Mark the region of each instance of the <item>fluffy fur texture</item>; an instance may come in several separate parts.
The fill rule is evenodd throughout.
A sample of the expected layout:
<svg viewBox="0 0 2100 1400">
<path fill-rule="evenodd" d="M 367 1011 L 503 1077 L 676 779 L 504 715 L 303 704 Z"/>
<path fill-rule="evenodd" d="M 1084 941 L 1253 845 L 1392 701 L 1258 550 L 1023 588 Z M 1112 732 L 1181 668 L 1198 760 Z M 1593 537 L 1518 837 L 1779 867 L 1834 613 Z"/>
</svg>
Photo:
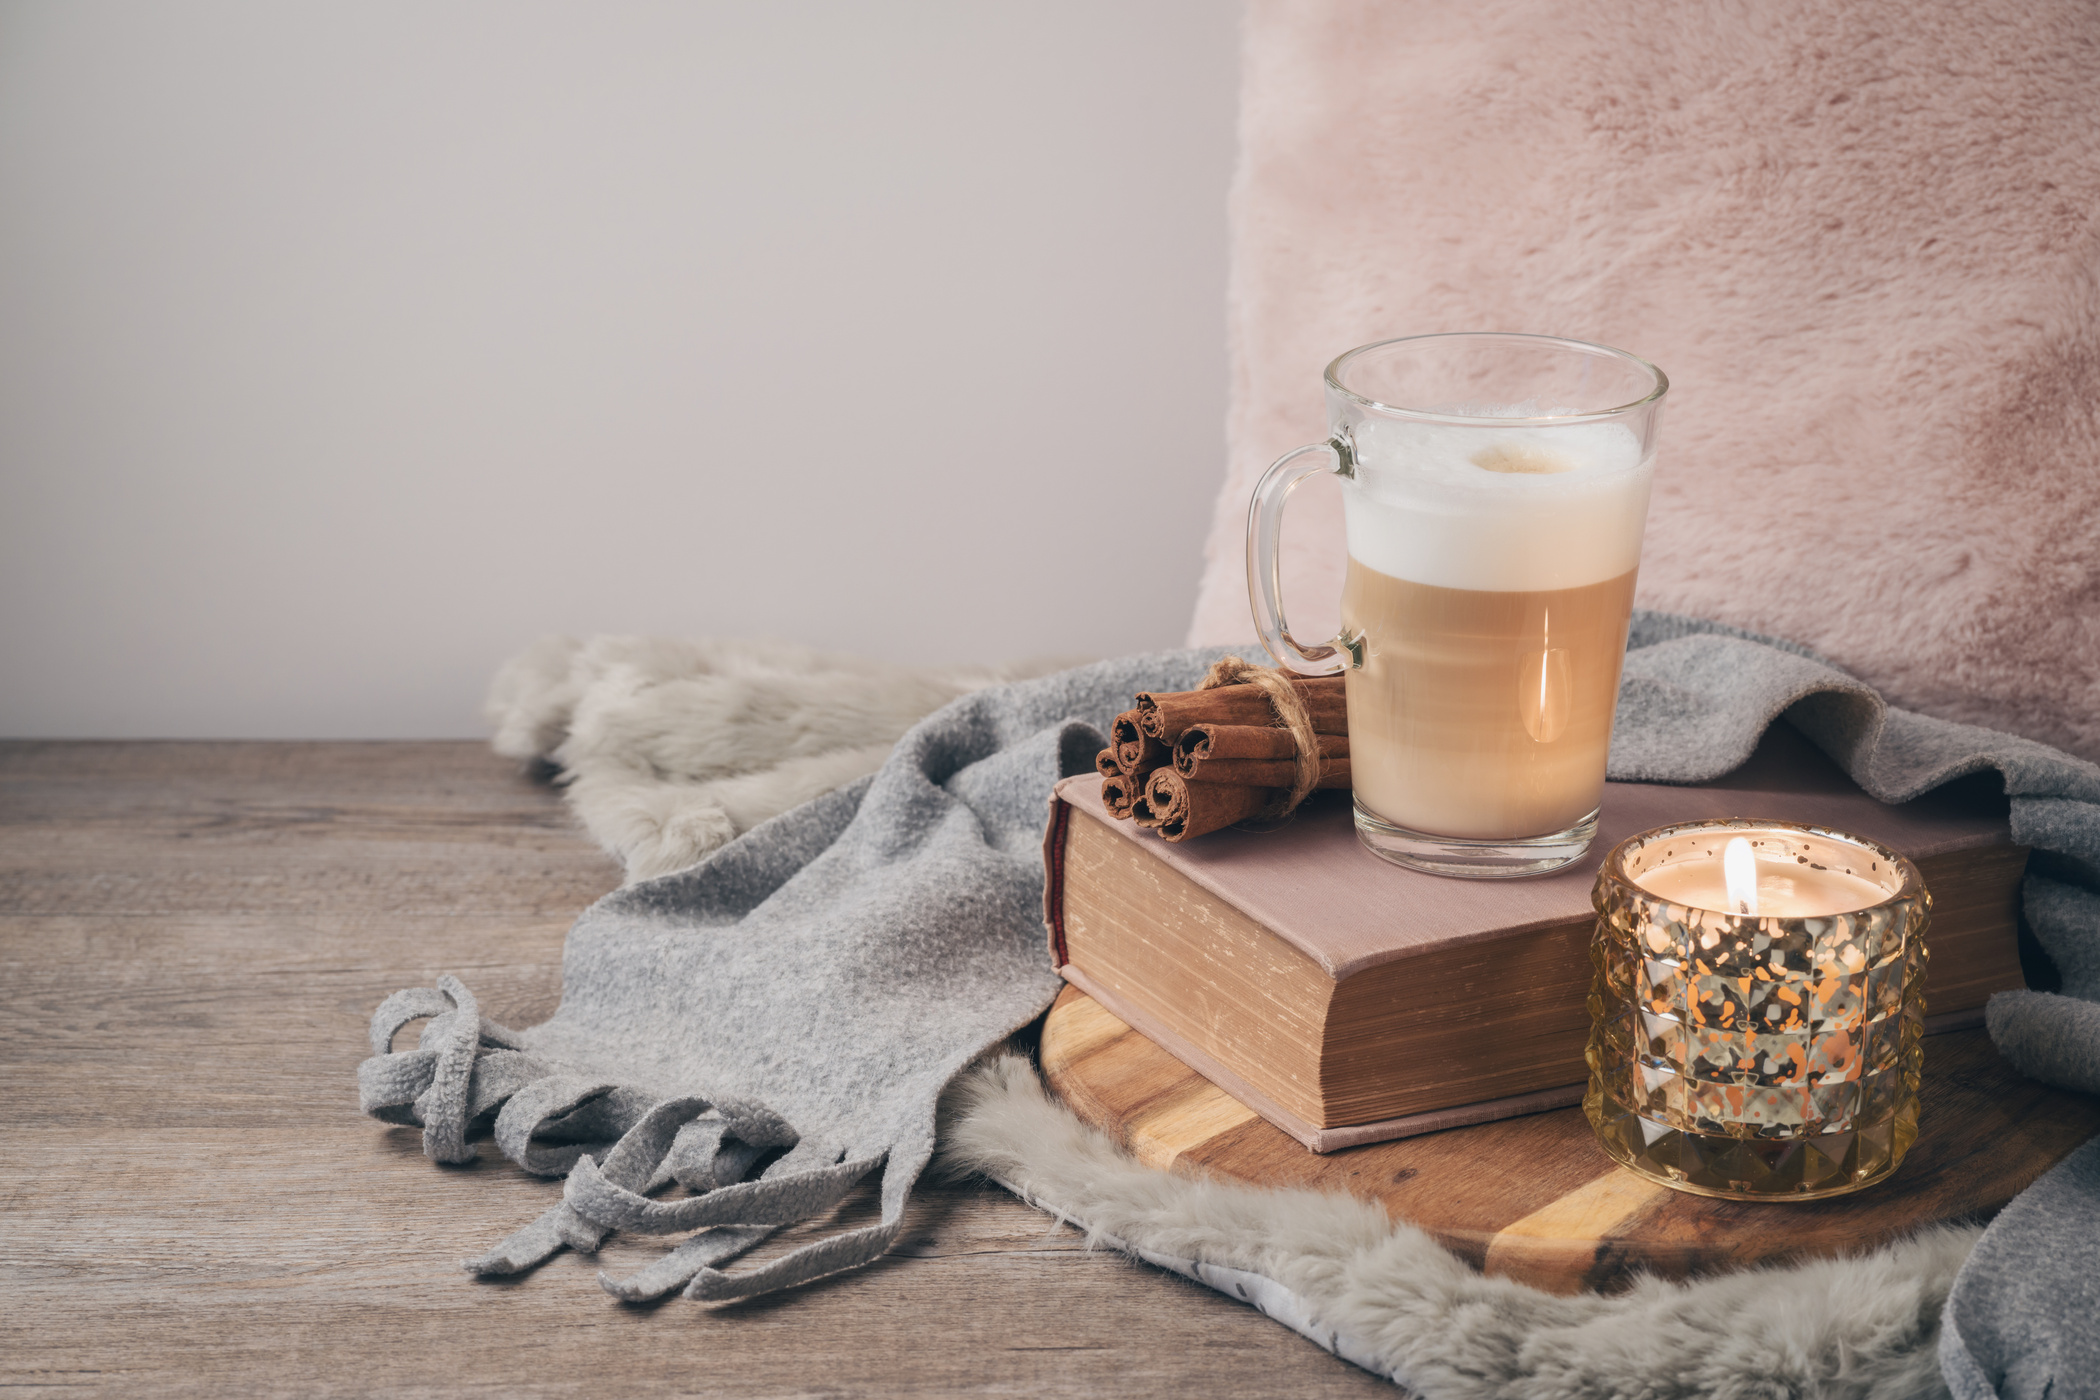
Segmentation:
<svg viewBox="0 0 2100 1400">
<path fill-rule="evenodd" d="M 1262 1190 L 1147 1169 L 1047 1097 L 1027 1061 L 1005 1055 L 970 1073 L 950 1092 L 941 1137 L 948 1171 L 983 1173 L 1107 1243 L 1247 1301 L 1346 1359 L 1391 1378 L 1425 1400 L 1588 1400 L 1592 1397 L 1856 1397 L 1861 1400 L 1907 1400 L 1948 1394 L 1935 1356 L 1941 1310 L 1953 1279 L 1980 1232 L 1975 1227 L 1934 1229 L 1870 1254 L 1676 1285 L 1647 1279 L 1618 1296 L 1555 1296 L 1476 1272 L 1419 1231 L 1352 1197 L 1297 1190 Z"/>
<path fill-rule="evenodd" d="M 624 863 L 630 883 L 685 868 L 764 820 L 878 770 L 898 738 L 919 719 L 959 696 L 999 682 L 1043 675 L 1078 663 L 1070 658 L 951 670 L 914 669 L 775 642 L 548 636 L 505 664 L 494 680 L 485 708 L 499 754 L 559 770 L 573 809 L 592 837 Z"/>
<path fill-rule="evenodd" d="M 2100 12 L 2073 0 L 1983 0 L 1963 6 L 1916 6 L 1904 0 L 1807 0 L 1687 6 L 1663 0 L 1448 5 L 1427 0 L 1254 0 L 1245 35 L 1241 163 L 1232 203 L 1230 462 L 1190 641 L 1230 643 L 1249 635 L 1241 532 L 1252 482 L 1276 455 L 1324 435 L 1320 371 L 1341 350 L 1387 337 L 1444 330 L 1532 330 L 1619 345 L 1657 362 L 1672 378 L 1639 591 L 1641 602 L 1811 643 L 1907 709 L 2010 731 L 2100 760 L 2100 128 L 2090 117 L 2100 81 Z M 1331 608 L 1343 563 L 1339 520 L 1300 506 L 1285 541 L 1287 592 L 1308 615 Z"/>
</svg>

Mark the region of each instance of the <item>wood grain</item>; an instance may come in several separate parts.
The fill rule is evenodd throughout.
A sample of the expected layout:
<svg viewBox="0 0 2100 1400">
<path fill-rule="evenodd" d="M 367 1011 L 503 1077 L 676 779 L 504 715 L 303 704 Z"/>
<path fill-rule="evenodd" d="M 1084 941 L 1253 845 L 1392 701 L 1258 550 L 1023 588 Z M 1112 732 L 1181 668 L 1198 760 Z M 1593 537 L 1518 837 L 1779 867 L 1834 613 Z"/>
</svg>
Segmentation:
<svg viewBox="0 0 2100 1400">
<path fill-rule="evenodd" d="M 2100 1128 L 2100 1101 L 2047 1088 L 2016 1075 L 1978 1030 L 1928 1037 L 1919 1139 L 1892 1179 L 1856 1195 L 1817 1202 L 1754 1204 L 1713 1200 L 1654 1185 L 1612 1164 L 1595 1144 L 1578 1107 L 1318 1155 L 1240 1105 L 1077 990 L 1067 987 L 1044 1025 L 1041 1053 L 1046 1079 L 1081 1118 L 1113 1134 L 1140 1158 L 1164 1168 L 1205 1172 L 1254 1184 L 1339 1189 L 1382 1203 L 1394 1217 L 1414 1223 L 1484 1270 L 1559 1292 L 1620 1286 L 1637 1271 L 1674 1278 L 1780 1260 L 1853 1252 L 1929 1223 L 1992 1213 Z"/>
<path fill-rule="evenodd" d="M 546 1208 L 557 1189 L 483 1151 L 477 1165 L 441 1170 L 423 1158 L 413 1130 L 388 1129 L 358 1114 L 354 1078 L 371 1009 L 386 993 L 456 971 L 498 1021 L 530 1025 L 557 1003 L 561 940 L 576 911 L 617 884 L 618 870 L 572 828 L 556 796 L 473 744 L 0 744 L 0 1282 L 0 1385 L 13 1393 L 271 1393 L 859 1395 L 1029 1394 L 1391 1395 L 1391 1387 L 1210 1290 L 1097 1251 L 993 1186 L 923 1184 L 902 1243 L 870 1271 L 715 1311 L 682 1300 L 623 1307 L 596 1287 L 595 1271 L 637 1268 L 662 1245 L 616 1237 L 597 1259 L 566 1254 L 513 1283 L 472 1283 L 455 1263 Z M 865 1194 L 843 1210 L 870 1215 Z"/>
</svg>

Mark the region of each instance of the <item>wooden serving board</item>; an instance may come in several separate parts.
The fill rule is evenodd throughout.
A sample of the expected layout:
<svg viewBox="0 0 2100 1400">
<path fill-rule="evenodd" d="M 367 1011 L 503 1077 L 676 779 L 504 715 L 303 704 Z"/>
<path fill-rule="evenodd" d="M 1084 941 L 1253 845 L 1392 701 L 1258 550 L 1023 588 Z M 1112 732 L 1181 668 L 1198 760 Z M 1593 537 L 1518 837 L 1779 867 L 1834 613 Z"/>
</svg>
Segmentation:
<svg viewBox="0 0 2100 1400">
<path fill-rule="evenodd" d="M 1926 1042 L 1919 1139 L 1893 1177 L 1855 1195 L 1816 1202 L 1737 1203 L 1669 1190 L 1618 1167 L 1596 1146 L 1580 1108 L 1569 1108 L 1319 1155 L 1305 1148 L 1137 1033 L 1075 988 L 1066 986 L 1048 1016 L 1040 1044 L 1048 1083 L 1083 1120 L 1113 1135 L 1146 1164 L 1263 1185 L 1343 1190 L 1378 1202 L 1486 1271 L 1559 1293 L 1612 1288 L 1641 1271 L 1672 1278 L 1787 1259 L 1834 1255 L 1875 1245 L 1926 1224 L 1991 1214 L 2100 1128 L 2100 1100 L 2051 1089 L 2017 1075 L 1978 1029 L 1932 1036 Z"/>
</svg>

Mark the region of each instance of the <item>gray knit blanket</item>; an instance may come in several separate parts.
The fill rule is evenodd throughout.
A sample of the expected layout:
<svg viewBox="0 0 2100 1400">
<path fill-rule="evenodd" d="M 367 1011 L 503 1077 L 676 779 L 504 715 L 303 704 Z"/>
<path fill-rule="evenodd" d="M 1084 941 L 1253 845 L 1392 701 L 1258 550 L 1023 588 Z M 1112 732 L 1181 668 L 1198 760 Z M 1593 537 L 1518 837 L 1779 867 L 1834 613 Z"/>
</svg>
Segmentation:
<svg viewBox="0 0 2100 1400">
<path fill-rule="evenodd" d="M 683 1238 L 634 1276 L 600 1280 L 617 1297 L 734 1298 L 783 1288 L 876 1259 L 896 1237 L 910 1191 L 935 1150 L 935 1104 L 957 1075 L 1045 1009 L 1059 987 L 1041 938 L 1039 838 L 1049 789 L 1060 777 L 1088 770 L 1111 719 L 1137 690 L 1192 687 L 1217 652 L 1179 652 L 1118 660 L 963 696 L 909 730 L 879 772 L 758 825 L 689 869 L 623 888 L 583 913 L 565 946 L 562 1004 L 546 1023 L 517 1031 L 488 1021 L 456 978 L 393 995 L 376 1010 L 359 1087 L 367 1113 L 420 1128 L 433 1161 L 465 1161 L 483 1128 L 518 1167 L 564 1181 L 560 1200 L 466 1265 L 477 1274 L 519 1273 L 566 1247 L 592 1251 L 614 1230 Z M 1881 800 L 1896 802 L 1983 768 L 2004 775 L 2015 839 L 2036 849 L 2024 896 L 2027 920 L 2062 975 L 2061 991 L 2001 993 L 1987 1009 L 1993 1039 L 2023 1073 L 2081 1092 L 2100 1092 L 2100 768 L 2022 739 L 1897 711 L 1843 671 L 1803 648 L 1688 619 L 1641 613 L 1630 641 L 1612 758 L 1614 778 L 1699 783 L 1743 763 L 1767 725 L 1784 715 Z M 1969 1258 L 1946 1302 L 1940 1364 L 1956 1396 L 2089 1395 L 2100 1374 L 2094 1281 L 2100 1278 L 2100 1141 L 2080 1149 L 1998 1217 Z M 727 1267 L 776 1229 L 826 1212 L 865 1179 L 880 1180 L 879 1223 L 834 1233 L 754 1268 Z M 393 1050 L 396 1031 L 426 1021 L 415 1049 Z"/>
</svg>

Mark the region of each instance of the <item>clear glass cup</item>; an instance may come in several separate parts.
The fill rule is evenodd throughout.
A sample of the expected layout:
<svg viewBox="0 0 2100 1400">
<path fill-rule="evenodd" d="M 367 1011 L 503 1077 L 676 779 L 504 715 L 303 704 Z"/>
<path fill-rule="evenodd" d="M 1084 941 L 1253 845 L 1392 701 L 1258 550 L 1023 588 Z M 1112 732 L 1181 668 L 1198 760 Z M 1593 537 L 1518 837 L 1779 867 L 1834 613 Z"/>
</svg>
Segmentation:
<svg viewBox="0 0 2100 1400">
<path fill-rule="evenodd" d="M 1280 665 L 1306 675 L 1345 675 L 1357 833 L 1380 857 L 1435 874 L 1492 878 L 1544 874 L 1580 859 L 1594 836 L 1667 380 L 1655 366 L 1619 350 L 1547 336 L 1480 333 L 1412 337 L 1366 345 L 1336 358 L 1324 373 L 1330 437 L 1282 456 L 1256 486 L 1248 522 L 1249 594 L 1260 639 Z M 1278 545 L 1284 503 L 1299 481 L 1322 470 L 1342 477 L 1348 555 L 1340 634 L 1329 644 L 1303 647 L 1290 635 L 1279 590 Z"/>
</svg>

